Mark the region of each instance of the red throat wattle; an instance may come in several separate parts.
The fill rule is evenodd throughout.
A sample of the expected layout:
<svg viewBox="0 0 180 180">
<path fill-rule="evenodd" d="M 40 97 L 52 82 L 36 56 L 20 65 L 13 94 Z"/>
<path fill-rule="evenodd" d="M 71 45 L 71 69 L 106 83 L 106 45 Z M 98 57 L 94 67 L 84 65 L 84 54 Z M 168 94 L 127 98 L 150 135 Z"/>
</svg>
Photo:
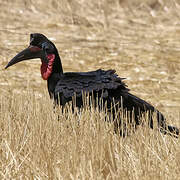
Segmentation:
<svg viewBox="0 0 180 180">
<path fill-rule="evenodd" d="M 55 55 L 53 54 L 49 54 L 47 55 L 48 63 L 48 64 L 44 62 L 45 61 L 41 59 L 42 64 L 41 67 L 41 75 L 44 80 L 47 80 L 51 74 L 52 73 L 54 58 L 55 60 Z"/>
</svg>

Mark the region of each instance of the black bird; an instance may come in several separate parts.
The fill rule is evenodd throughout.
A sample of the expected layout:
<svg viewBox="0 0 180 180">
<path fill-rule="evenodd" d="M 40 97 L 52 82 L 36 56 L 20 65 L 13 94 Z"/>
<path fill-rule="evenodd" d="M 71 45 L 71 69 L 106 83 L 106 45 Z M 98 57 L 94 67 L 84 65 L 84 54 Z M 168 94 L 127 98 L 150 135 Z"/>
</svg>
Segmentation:
<svg viewBox="0 0 180 180">
<path fill-rule="evenodd" d="M 65 104 L 72 101 L 74 96 L 76 101 L 75 106 L 79 108 L 83 107 L 83 94 L 89 95 L 93 100 L 94 98 L 95 106 L 99 107 L 101 103 L 102 104 L 106 105 L 106 108 L 112 116 L 113 120 L 115 123 L 116 127 L 120 128 L 122 117 L 117 118 L 115 114 L 118 110 L 120 108 L 128 112 L 128 117 L 131 123 L 134 119 L 135 125 L 141 124 L 141 120 L 144 114 L 144 113 L 148 112 L 148 122 L 150 127 L 153 128 L 153 113 L 156 113 L 157 117 L 158 126 L 161 132 L 165 134 L 170 134 L 177 137 L 179 134 L 179 129 L 173 126 L 167 125 L 165 118 L 162 113 L 155 109 L 152 105 L 141 99 L 129 93 L 129 90 L 123 81 L 123 78 L 118 77 L 114 70 L 99 70 L 87 72 L 68 72 L 64 73 L 63 70 L 60 57 L 58 51 L 55 46 L 47 37 L 42 34 L 38 33 L 30 34 L 30 43 L 29 47 L 22 51 L 18 54 L 7 64 L 6 68 L 21 61 L 31 59 L 37 58 L 41 58 L 42 65 L 41 66 L 41 74 L 43 79 L 47 80 L 47 84 L 50 97 L 54 99 L 55 103 L 64 107 Z M 123 135 L 122 132 L 120 129 L 120 134 Z"/>
</svg>

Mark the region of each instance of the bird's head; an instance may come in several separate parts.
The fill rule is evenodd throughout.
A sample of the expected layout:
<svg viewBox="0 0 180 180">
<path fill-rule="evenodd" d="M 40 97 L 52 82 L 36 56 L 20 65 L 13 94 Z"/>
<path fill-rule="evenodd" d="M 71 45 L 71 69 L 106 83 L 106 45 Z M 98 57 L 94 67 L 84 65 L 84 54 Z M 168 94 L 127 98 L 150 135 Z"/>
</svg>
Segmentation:
<svg viewBox="0 0 180 180">
<path fill-rule="evenodd" d="M 22 61 L 31 59 L 40 58 L 42 63 L 41 68 L 41 74 L 43 79 L 46 80 L 47 80 L 53 71 L 53 64 L 55 63 L 55 59 L 59 58 L 59 56 L 57 50 L 55 46 L 47 37 L 42 34 L 38 33 L 35 33 L 30 35 L 30 43 L 28 47 L 20 52 L 9 62 L 5 68 L 6 69 L 11 66 L 17 63 Z"/>
</svg>

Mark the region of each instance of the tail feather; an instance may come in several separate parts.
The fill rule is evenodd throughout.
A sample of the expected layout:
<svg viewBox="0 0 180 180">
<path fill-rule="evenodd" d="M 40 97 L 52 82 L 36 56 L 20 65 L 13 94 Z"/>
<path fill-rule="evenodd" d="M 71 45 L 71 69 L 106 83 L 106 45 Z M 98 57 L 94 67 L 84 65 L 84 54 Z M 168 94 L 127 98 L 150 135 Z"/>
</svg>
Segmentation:
<svg viewBox="0 0 180 180">
<path fill-rule="evenodd" d="M 178 138 L 179 134 L 179 129 L 176 127 L 168 125 L 167 128 L 168 129 L 167 134 L 170 135 L 171 135 Z"/>
<path fill-rule="evenodd" d="M 171 135 L 177 137 L 179 136 L 179 130 L 178 128 L 173 126 L 167 125 L 166 120 L 163 114 L 156 109 L 152 105 L 141 99 L 133 95 L 128 92 L 124 92 L 119 95 L 121 96 L 123 103 L 123 108 L 134 113 L 134 118 L 137 126 L 138 125 L 141 123 L 139 117 L 142 117 L 142 114 L 148 112 L 149 112 L 148 121 L 149 126 L 153 129 L 154 126 L 153 121 L 153 113 L 156 113 L 157 115 L 157 120 L 158 126 L 161 132 L 165 134 Z"/>
</svg>

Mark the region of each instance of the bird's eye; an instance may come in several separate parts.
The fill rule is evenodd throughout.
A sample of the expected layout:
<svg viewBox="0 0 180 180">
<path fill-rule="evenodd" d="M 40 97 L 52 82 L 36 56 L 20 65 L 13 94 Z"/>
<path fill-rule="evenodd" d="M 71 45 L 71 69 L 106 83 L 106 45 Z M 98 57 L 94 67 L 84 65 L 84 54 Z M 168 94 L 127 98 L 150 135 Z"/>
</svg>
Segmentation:
<svg viewBox="0 0 180 180">
<path fill-rule="evenodd" d="M 49 43 L 48 42 L 44 42 L 42 45 L 42 50 L 46 52 L 47 53 L 52 53 L 54 51 L 54 47 Z"/>
</svg>

